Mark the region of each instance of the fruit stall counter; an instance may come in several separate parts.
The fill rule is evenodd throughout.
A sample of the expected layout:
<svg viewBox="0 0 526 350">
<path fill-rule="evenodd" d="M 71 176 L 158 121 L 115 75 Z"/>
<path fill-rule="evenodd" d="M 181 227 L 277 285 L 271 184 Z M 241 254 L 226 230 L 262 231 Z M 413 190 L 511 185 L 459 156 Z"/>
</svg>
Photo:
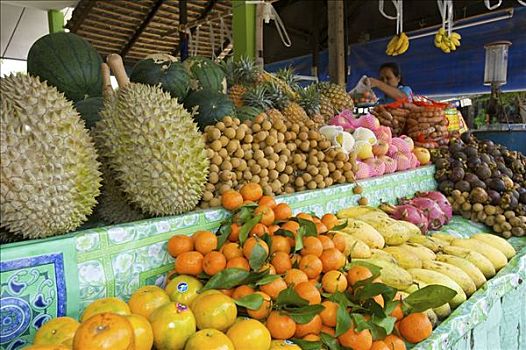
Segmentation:
<svg viewBox="0 0 526 350">
<path fill-rule="evenodd" d="M 77 318 L 84 308 L 94 300 L 108 296 L 117 296 L 126 299 L 140 286 L 153 284 L 162 285 L 167 272 L 173 268 L 173 260 L 167 253 L 165 247 L 167 240 L 176 233 L 191 234 L 197 230 L 217 228 L 228 213 L 223 208 L 197 211 L 177 216 L 159 218 L 112 226 L 96 228 L 72 233 L 61 237 L 3 245 L 1 251 L 2 256 L 0 268 L 2 305 L 1 310 L 2 331 L 0 335 L 0 348 L 8 350 L 21 349 L 32 340 L 37 328 L 50 318 L 66 315 Z M 524 348 L 526 344 L 526 287 L 522 282 L 526 277 L 526 238 L 514 238 L 510 240 L 519 253 L 505 268 L 451 315 L 425 342 L 417 345 L 415 349 L 469 348 L 471 344 L 486 344 L 475 349 L 507 349 Z M 378 205 L 382 202 L 395 202 L 396 198 L 413 195 L 416 191 L 427 191 L 436 188 L 434 177 L 434 167 L 428 166 L 380 177 L 360 181 L 363 191 L 362 195 L 354 195 L 352 184 L 334 186 L 321 190 L 309 191 L 278 197 L 277 202 L 288 202 L 295 212 L 313 212 L 319 215 L 326 212 L 334 212 L 356 204 L 360 196 L 368 197 L 370 205 Z M 481 231 L 485 228 L 458 217 L 443 229 L 451 234 L 464 236 Z M 498 338 L 492 329 L 500 329 Z"/>
</svg>

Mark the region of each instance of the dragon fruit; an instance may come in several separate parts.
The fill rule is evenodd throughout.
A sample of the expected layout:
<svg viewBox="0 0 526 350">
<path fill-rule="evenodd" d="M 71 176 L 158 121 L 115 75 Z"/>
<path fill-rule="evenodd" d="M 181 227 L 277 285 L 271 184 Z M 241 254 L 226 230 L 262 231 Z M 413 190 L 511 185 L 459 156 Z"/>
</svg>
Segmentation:
<svg viewBox="0 0 526 350">
<path fill-rule="evenodd" d="M 398 152 L 398 148 L 395 145 L 391 144 L 390 143 L 389 148 L 387 154 L 387 156 L 391 157 L 392 159 L 394 155 Z"/>
<path fill-rule="evenodd" d="M 445 224 L 448 220 L 447 216 L 438 204 L 433 200 L 428 198 L 420 197 L 416 197 L 410 200 L 400 200 L 401 204 L 409 204 L 414 206 L 419 209 L 424 213 L 428 220 L 428 228 L 432 230 L 437 230 Z"/>
<path fill-rule="evenodd" d="M 405 153 L 410 153 L 411 151 L 410 145 L 400 137 L 399 137 L 392 138 L 392 142 L 391 140 L 392 145 L 396 146 L 398 150 L 399 151 Z"/>
<path fill-rule="evenodd" d="M 359 127 L 354 131 L 353 136 L 356 141 L 366 141 L 370 143 L 372 145 L 374 145 L 377 141 L 375 134 L 370 130 L 366 128 L 360 127 Z"/>
<path fill-rule="evenodd" d="M 380 127 L 374 130 L 374 132 L 378 140 L 381 140 L 389 144 L 391 144 L 392 136 L 392 132 L 390 128 L 386 126 L 380 126 Z"/>
<path fill-rule="evenodd" d="M 379 128 L 380 126 L 379 120 L 373 115 L 371 114 L 367 114 L 357 119 L 356 120 L 353 124 L 357 127 L 361 127 L 369 129 L 373 131 Z"/>
<path fill-rule="evenodd" d="M 447 199 L 441 192 L 435 191 L 431 191 L 429 192 L 417 192 L 416 195 L 417 197 L 421 197 L 430 199 L 436 202 L 440 207 L 446 216 L 447 220 L 446 223 L 448 223 L 451 219 L 453 215 L 453 211 L 451 205 Z"/>
<path fill-rule="evenodd" d="M 393 219 L 406 221 L 411 223 L 415 225 L 420 229 L 423 234 L 427 233 L 429 224 L 428 219 L 424 212 L 416 207 L 410 204 L 405 204 L 394 206 L 387 204 L 382 204 L 380 207 L 382 210 L 389 214 Z"/>
<path fill-rule="evenodd" d="M 417 158 L 415 154 L 413 153 L 408 154 L 410 161 L 410 167 L 411 169 L 416 168 L 421 165 Z"/>
<path fill-rule="evenodd" d="M 356 161 L 356 164 L 358 168 L 358 171 L 355 172 L 355 178 L 358 179 L 364 179 L 369 177 L 370 171 L 369 166 L 365 163 L 360 161 Z"/>
<path fill-rule="evenodd" d="M 393 158 L 396 160 L 397 164 L 397 171 L 401 171 L 409 169 L 411 164 L 410 162 L 410 158 L 406 154 L 401 152 L 396 152 Z"/>
<path fill-rule="evenodd" d="M 385 172 L 385 164 L 380 160 L 376 158 L 370 158 L 365 161 L 365 163 L 369 166 L 369 170 L 370 170 L 369 174 L 371 177 L 382 176 Z"/>
<path fill-rule="evenodd" d="M 385 165 L 385 172 L 383 173 L 387 174 L 394 173 L 397 169 L 397 163 L 394 159 L 387 156 L 381 156 L 377 158 L 380 159 Z"/>
</svg>

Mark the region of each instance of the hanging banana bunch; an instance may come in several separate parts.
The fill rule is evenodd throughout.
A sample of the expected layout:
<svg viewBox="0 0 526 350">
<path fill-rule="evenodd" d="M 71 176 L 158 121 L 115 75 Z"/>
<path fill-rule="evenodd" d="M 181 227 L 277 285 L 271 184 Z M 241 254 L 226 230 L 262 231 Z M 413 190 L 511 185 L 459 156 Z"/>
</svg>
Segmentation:
<svg viewBox="0 0 526 350">
<path fill-rule="evenodd" d="M 453 0 L 437 0 L 438 5 L 442 18 L 442 26 L 435 35 L 434 42 L 435 47 L 439 48 L 445 53 L 449 53 L 456 50 L 460 45 L 461 35 L 457 33 L 452 31 L 453 23 Z"/>
<path fill-rule="evenodd" d="M 385 51 L 387 55 L 392 56 L 396 56 L 404 53 L 408 50 L 409 46 L 409 39 L 407 35 L 403 32 L 403 0 L 393 0 L 393 3 L 397 12 L 396 17 L 390 16 L 386 14 L 383 9 L 384 0 L 379 0 L 379 10 L 383 16 L 389 19 L 396 19 L 397 23 L 397 34 L 389 42 Z"/>
</svg>

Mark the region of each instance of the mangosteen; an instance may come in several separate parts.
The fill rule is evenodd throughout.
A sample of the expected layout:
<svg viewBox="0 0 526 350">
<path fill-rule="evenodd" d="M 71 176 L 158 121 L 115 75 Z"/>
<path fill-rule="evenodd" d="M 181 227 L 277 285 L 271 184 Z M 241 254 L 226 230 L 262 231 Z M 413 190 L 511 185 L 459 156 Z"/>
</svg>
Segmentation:
<svg viewBox="0 0 526 350">
<path fill-rule="evenodd" d="M 442 182 L 443 181 L 448 180 L 449 176 L 449 172 L 445 169 L 439 169 L 441 170 L 437 170 L 435 174 L 435 178 L 438 182 Z"/>
<path fill-rule="evenodd" d="M 526 204 L 526 189 L 521 187 L 521 188 L 518 189 L 519 195 L 519 201 L 522 203 Z"/>
<path fill-rule="evenodd" d="M 509 190 L 513 189 L 514 185 L 514 183 L 512 179 L 507 176 L 502 176 L 502 178 L 501 178 L 504 184 L 506 189 Z"/>
<path fill-rule="evenodd" d="M 456 189 L 462 192 L 468 192 L 471 190 L 471 186 L 469 182 L 464 180 L 461 180 L 455 183 L 455 189 Z"/>
<path fill-rule="evenodd" d="M 454 154 L 461 151 L 464 147 L 463 143 L 459 140 L 456 140 L 458 141 L 451 144 L 450 143 L 449 151 L 453 154 Z"/>
<path fill-rule="evenodd" d="M 461 141 L 462 141 L 467 144 L 476 142 L 476 138 L 474 136 L 471 132 L 472 131 L 467 131 L 461 135 Z"/>
<path fill-rule="evenodd" d="M 469 181 L 467 182 L 471 183 L 475 181 L 480 179 L 475 174 L 468 172 L 466 172 L 464 176 L 464 180 Z"/>
<path fill-rule="evenodd" d="M 448 180 L 444 181 L 439 183 L 439 191 L 446 194 L 447 195 L 451 194 L 454 188 L 454 184 L 452 181 Z"/>
<path fill-rule="evenodd" d="M 492 172 L 491 170 L 492 177 L 501 177 L 502 173 L 497 169 L 492 169 Z"/>
<path fill-rule="evenodd" d="M 479 187 L 473 189 L 470 194 L 470 202 L 473 203 L 479 203 L 484 204 L 488 201 L 489 197 L 487 192 L 483 189 Z"/>
<path fill-rule="evenodd" d="M 480 188 L 486 189 L 487 187 L 486 183 L 478 179 L 472 182 L 471 183 L 471 187 L 473 188 L 478 187 L 482 187 Z"/>
<path fill-rule="evenodd" d="M 478 155 L 478 150 L 473 146 L 469 146 L 464 149 L 464 153 L 470 158 L 479 156 Z"/>
<path fill-rule="evenodd" d="M 519 202 L 517 198 L 513 196 L 512 195 L 510 200 L 509 207 L 512 209 L 518 208 L 517 207 L 519 204 Z"/>
<path fill-rule="evenodd" d="M 489 199 L 491 205 L 497 205 L 500 203 L 501 197 L 499 193 L 497 191 L 489 189 L 487 192 Z"/>
<path fill-rule="evenodd" d="M 467 167 L 470 169 L 476 169 L 476 167 L 482 163 L 480 159 L 477 155 L 476 157 L 472 157 L 468 158 L 467 163 Z"/>
<path fill-rule="evenodd" d="M 479 178 L 483 180 L 487 179 L 491 177 L 491 171 L 487 165 L 486 164 L 482 164 L 478 166 L 477 167 L 475 172 Z"/>
<path fill-rule="evenodd" d="M 503 180 L 499 178 L 491 178 L 491 179 L 488 184 L 487 182 L 489 188 L 499 192 L 501 193 L 505 191 L 507 189 Z"/>
<path fill-rule="evenodd" d="M 458 159 L 450 158 L 450 167 L 453 168 L 464 168 L 464 162 Z"/>
<path fill-rule="evenodd" d="M 489 155 L 485 153 L 484 153 L 480 155 L 480 158 L 482 162 L 488 164 L 492 163 L 492 159 L 491 159 L 490 155 Z"/>
<path fill-rule="evenodd" d="M 453 153 L 453 158 L 463 161 L 467 161 L 468 160 L 468 156 L 463 152 L 459 151 L 461 152 L 457 152 Z"/>
<path fill-rule="evenodd" d="M 438 170 L 439 169 L 445 169 L 449 167 L 449 161 L 445 158 L 437 158 L 434 163 Z"/>
<path fill-rule="evenodd" d="M 454 182 L 457 182 L 463 179 L 465 174 L 464 169 L 460 167 L 456 167 L 452 169 L 450 173 L 449 179 Z"/>
</svg>

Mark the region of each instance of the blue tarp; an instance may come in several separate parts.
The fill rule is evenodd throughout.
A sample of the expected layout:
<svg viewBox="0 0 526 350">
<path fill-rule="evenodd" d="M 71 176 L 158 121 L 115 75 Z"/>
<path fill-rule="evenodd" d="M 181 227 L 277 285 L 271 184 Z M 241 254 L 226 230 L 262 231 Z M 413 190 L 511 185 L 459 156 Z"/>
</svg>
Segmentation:
<svg viewBox="0 0 526 350">
<path fill-rule="evenodd" d="M 405 84 L 410 85 L 415 93 L 429 96 L 438 95 L 458 95 L 490 92 L 490 88 L 483 85 L 485 58 L 484 44 L 502 40 L 512 41 L 509 51 L 507 84 L 503 86 L 503 91 L 526 90 L 526 7 L 514 8 L 514 13 L 512 18 L 454 31 L 462 35 L 461 46 L 455 51 L 449 54 L 445 54 L 433 44 L 434 36 L 429 36 L 417 39 L 411 40 L 409 50 L 401 56 L 392 57 L 385 55 L 385 49 L 390 37 L 371 41 L 366 43 L 352 45 L 350 51 L 350 60 L 351 74 L 347 78 L 348 91 L 355 85 L 362 75 L 366 75 L 374 77 L 378 76 L 378 68 L 383 62 L 392 61 L 400 63 L 403 73 Z M 309 55 L 265 65 L 266 70 L 273 72 L 282 67 L 292 65 L 298 74 L 311 75 L 312 56 Z M 328 53 L 326 49 L 320 53 L 320 65 L 318 69 L 318 79 L 323 80 L 328 80 Z"/>
</svg>

